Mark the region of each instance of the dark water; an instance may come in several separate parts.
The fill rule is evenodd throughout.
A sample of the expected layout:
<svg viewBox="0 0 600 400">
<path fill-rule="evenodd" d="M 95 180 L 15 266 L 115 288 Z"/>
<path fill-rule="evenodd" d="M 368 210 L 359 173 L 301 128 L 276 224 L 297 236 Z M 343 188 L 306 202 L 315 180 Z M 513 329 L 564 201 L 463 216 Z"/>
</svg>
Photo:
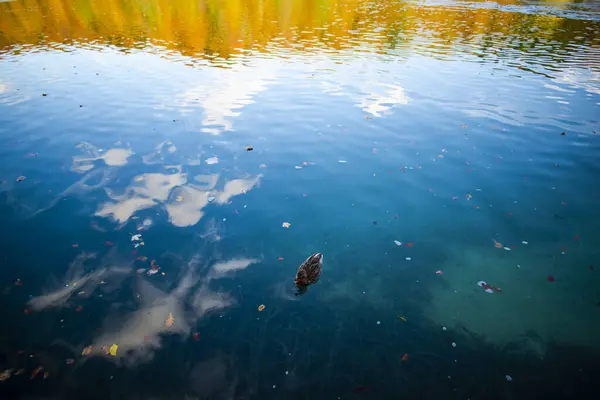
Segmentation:
<svg viewBox="0 0 600 400">
<path fill-rule="evenodd" d="M 600 135 L 600 5 L 595 2 L 531 2 L 231 0 L 42 0 L 0 2 L 0 225 L 1 260 L 0 399 L 501 399 L 596 398 L 600 374 Z M 324 253 L 323 276 L 304 295 L 296 296 L 292 281 L 301 262 L 314 252 Z"/>
</svg>

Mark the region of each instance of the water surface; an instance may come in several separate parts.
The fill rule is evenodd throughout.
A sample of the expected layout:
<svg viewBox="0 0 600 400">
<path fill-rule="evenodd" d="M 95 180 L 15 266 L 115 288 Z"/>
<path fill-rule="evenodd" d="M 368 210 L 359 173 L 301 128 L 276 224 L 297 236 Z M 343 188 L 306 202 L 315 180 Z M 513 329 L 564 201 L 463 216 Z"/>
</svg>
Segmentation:
<svg viewBox="0 0 600 400">
<path fill-rule="evenodd" d="M 541 1 L 349 1 L 20 0 L 0 2 L 0 241 L 2 245 L 0 360 L 2 398 L 171 399 L 473 399 L 594 398 L 600 359 L 600 270 L 597 226 L 600 220 L 600 10 L 597 2 Z M 298 297 L 292 283 L 299 264 L 315 251 L 324 253 L 323 277 Z"/>
</svg>

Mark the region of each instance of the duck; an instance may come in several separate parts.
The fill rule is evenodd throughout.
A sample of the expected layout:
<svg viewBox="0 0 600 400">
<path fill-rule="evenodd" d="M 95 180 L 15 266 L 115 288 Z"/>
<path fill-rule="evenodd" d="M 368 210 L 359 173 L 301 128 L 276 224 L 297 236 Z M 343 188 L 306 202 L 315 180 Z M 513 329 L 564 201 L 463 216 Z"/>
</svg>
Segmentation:
<svg viewBox="0 0 600 400">
<path fill-rule="evenodd" d="M 322 271 L 323 253 L 313 253 L 300 265 L 297 271 L 294 283 L 298 290 L 297 295 L 301 295 L 307 290 L 308 286 L 315 283 L 319 280 Z"/>
</svg>

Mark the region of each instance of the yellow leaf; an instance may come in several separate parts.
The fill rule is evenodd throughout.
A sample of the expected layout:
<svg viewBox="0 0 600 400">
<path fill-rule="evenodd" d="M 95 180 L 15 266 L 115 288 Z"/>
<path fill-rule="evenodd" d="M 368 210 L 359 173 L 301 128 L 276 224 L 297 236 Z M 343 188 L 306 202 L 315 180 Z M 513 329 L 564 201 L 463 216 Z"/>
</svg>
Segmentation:
<svg viewBox="0 0 600 400">
<path fill-rule="evenodd" d="M 117 355 L 118 345 L 116 344 L 112 344 L 109 350 L 109 354 L 113 356 L 115 356 Z"/>
<path fill-rule="evenodd" d="M 82 350 L 82 356 L 86 356 L 92 353 L 93 348 L 91 345 L 86 347 Z"/>
<path fill-rule="evenodd" d="M 258 310 L 260 312 L 264 310 L 265 309 L 265 305 L 264 304 L 260 304 L 262 305 L 259 305 Z"/>
<path fill-rule="evenodd" d="M 173 316 L 172 313 L 169 313 L 169 316 L 165 322 L 165 327 L 169 328 L 174 324 L 174 320 L 175 321 Z"/>
</svg>

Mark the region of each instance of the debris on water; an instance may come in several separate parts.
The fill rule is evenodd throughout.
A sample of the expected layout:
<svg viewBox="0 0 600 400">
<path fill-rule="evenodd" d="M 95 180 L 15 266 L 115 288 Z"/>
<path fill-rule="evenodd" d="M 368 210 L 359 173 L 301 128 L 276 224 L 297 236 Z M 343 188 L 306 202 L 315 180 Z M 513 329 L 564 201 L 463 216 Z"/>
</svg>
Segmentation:
<svg viewBox="0 0 600 400">
<path fill-rule="evenodd" d="M 30 379 L 34 379 L 44 368 L 42 366 L 38 366 L 38 367 L 34 369 L 30 377 Z"/>
<path fill-rule="evenodd" d="M 529 243 L 526 241 L 522 241 L 522 244 L 526 245 Z"/>
<path fill-rule="evenodd" d="M 131 240 L 132 242 L 137 241 L 141 241 L 142 239 L 142 235 L 140 234 L 135 234 L 131 236 Z"/>
<path fill-rule="evenodd" d="M 505 247 L 502 248 L 507 251 L 511 251 L 511 249 L 510 248 L 505 246 Z"/>
<path fill-rule="evenodd" d="M 445 326 L 443 327 L 442 328 L 443 331 L 447 331 L 447 329 Z"/>
<path fill-rule="evenodd" d="M 505 375 L 505 379 L 509 382 L 510 382 L 514 379 L 509 375 Z"/>
<path fill-rule="evenodd" d="M 553 282 L 555 281 L 555 277 L 551 275 L 550 274 L 547 278 L 547 279 L 549 282 Z"/>
<path fill-rule="evenodd" d="M 0 382 L 2 382 L 8 380 L 11 376 L 13 371 L 12 367 L 11 369 L 7 369 L 1 372 L 0 375 Z"/>
<path fill-rule="evenodd" d="M 289 228 L 291 225 L 291 223 L 287 222 L 283 222 L 282 225 L 283 228 Z"/>
<path fill-rule="evenodd" d="M 455 347 L 457 346 L 455 342 L 452 342 L 452 347 L 456 348 Z"/>
<path fill-rule="evenodd" d="M 205 160 L 206 165 L 207 164 L 210 165 L 217 164 L 219 161 L 218 157 L 211 157 Z"/>
<path fill-rule="evenodd" d="M 407 320 L 404 316 L 398 316 L 398 318 L 404 322 L 408 321 Z"/>
<path fill-rule="evenodd" d="M 437 270 L 435 273 L 438 275 L 443 275 L 443 271 L 441 270 Z"/>
<path fill-rule="evenodd" d="M 25 180 L 28 178 L 25 176 L 19 176 L 16 178 L 16 182 L 20 182 Z"/>
<path fill-rule="evenodd" d="M 140 268 L 136 270 L 136 272 L 137 274 L 141 274 L 145 272 L 146 270 L 146 268 Z"/>
<path fill-rule="evenodd" d="M 401 361 L 407 361 L 408 359 L 408 353 L 406 353 L 401 357 Z"/>
<path fill-rule="evenodd" d="M 379 325 L 382 323 L 379 321 L 376 322 L 378 326 Z"/>
<path fill-rule="evenodd" d="M 215 197 L 213 196 L 209 196 L 207 200 L 210 202 L 214 201 L 215 199 Z"/>
<path fill-rule="evenodd" d="M 394 243 L 398 246 L 402 246 L 402 242 L 398 241 L 399 240 L 394 240 Z"/>
<path fill-rule="evenodd" d="M 338 163 L 347 163 L 347 161 L 345 160 L 338 160 Z"/>
<path fill-rule="evenodd" d="M 561 136 L 565 136 L 566 134 L 566 132 L 561 132 Z"/>
<path fill-rule="evenodd" d="M 263 304 L 262 304 L 258 306 L 258 311 L 261 312 L 265 309 L 265 305 Z"/>
<path fill-rule="evenodd" d="M 300 166 L 295 166 L 295 169 L 302 169 L 302 167 Z"/>
<path fill-rule="evenodd" d="M 476 284 L 481 287 L 486 291 L 484 292 L 491 294 L 495 292 L 499 292 L 503 291 L 501 289 L 494 286 L 488 284 L 484 281 L 480 281 Z"/>
<path fill-rule="evenodd" d="M 80 305 L 75 308 L 75 312 L 81 312 L 83 310 L 83 306 Z"/>
<path fill-rule="evenodd" d="M 23 282 L 19 279 L 18 278 L 15 282 L 15 286 L 22 286 Z"/>
<path fill-rule="evenodd" d="M 93 348 L 90 344 L 90 346 L 85 347 L 82 351 L 81 355 L 84 356 L 86 356 L 92 353 Z"/>
<path fill-rule="evenodd" d="M 282 257 L 278 257 L 277 259 L 278 261 L 282 261 L 285 259 Z"/>
<path fill-rule="evenodd" d="M 410 261 L 413 259 L 410 257 L 406 257 L 405 260 Z"/>
<path fill-rule="evenodd" d="M 45 371 L 43 375 L 43 379 L 45 380 L 49 377 L 50 373 L 47 371 Z"/>
<path fill-rule="evenodd" d="M 116 344 L 112 344 L 109 349 L 109 353 L 111 356 L 115 356 L 117 355 L 118 347 L 120 347 Z"/>
<path fill-rule="evenodd" d="M 71 365 L 73 364 L 75 360 L 72 358 L 67 358 L 65 361 L 67 365 Z"/>
<path fill-rule="evenodd" d="M 172 327 L 175 321 L 173 316 L 171 312 L 170 312 L 168 317 L 165 322 L 165 327 L 168 328 Z"/>
<path fill-rule="evenodd" d="M 468 193 L 465 195 L 466 199 L 470 201 L 472 199 L 472 195 L 469 193 Z"/>
<path fill-rule="evenodd" d="M 494 239 L 492 239 L 494 243 L 494 247 L 497 248 L 501 248 L 503 247 L 502 244 Z"/>
<path fill-rule="evenodd" d="M 253 147 L 251 146 L 246 146 L 245 149 L 247 151 L 252 151 L 253 149 Z"/>
<path fill-rule="evenodd" d="M 176 197 L 176 201 L 179 202 L 183 201 L 183 196 L 180 195 Z"/>
<path fill-rule="evenodd" d="M 192 336 L 194 341 L 198 342 L 200 338 L 200 334 L 198 332 L 194 332 Z"/>
<path fill-rule="evenodd" d="M 409 242 L 405 245 L 408 247 L 412 247 L 415 245 L 411 242 Z"/>
</svg>

